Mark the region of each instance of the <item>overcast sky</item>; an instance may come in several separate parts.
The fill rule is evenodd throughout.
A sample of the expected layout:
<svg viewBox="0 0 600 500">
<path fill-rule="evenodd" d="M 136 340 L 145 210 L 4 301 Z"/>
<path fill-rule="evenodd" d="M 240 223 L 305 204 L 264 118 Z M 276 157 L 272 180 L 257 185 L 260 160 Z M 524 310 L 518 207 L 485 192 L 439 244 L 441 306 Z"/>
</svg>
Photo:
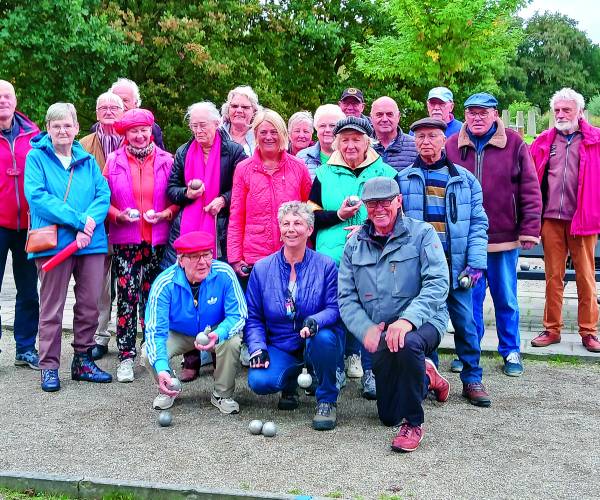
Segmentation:
<svg viewBox="0 0 600 500">
<path fill-rule="evenodd" d="M 558 12 L 574 19 L 579 22 L 578 28 L 586 32 L 589 38 L 596 44 L 600 44 L 600 1 L 596 0 L 533 0 L 529 7 L 523 9 L 520 13 L 521 17 L 528 18 L 538 10 L 541 14 L 545 11 Z"/>
</svg>

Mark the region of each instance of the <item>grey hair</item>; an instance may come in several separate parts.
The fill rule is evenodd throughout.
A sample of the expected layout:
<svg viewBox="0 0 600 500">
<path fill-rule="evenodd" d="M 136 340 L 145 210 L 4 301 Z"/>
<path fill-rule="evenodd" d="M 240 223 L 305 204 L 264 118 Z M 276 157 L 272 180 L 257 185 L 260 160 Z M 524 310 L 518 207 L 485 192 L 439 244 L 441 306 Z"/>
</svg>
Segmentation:
<svg viewBox="0 0 600 500">
<path fill-rule="evenodd" d="M 300 111 L 295 113 L 289 118 L 288 123 L 288 132 L 291 134 L 292 129 L 295 124 L 299 122 L 306 122 L 310 124 L 311 129 L 314 129 L 312 116 L 309 111 Z"/>
<path fill-rule="evenodd" d="M 58 102 L 53 104 L 48 108 L 45 119 L 47 127 L 51 121 L 62 120 L 71 117 L 74 124 L 78 124 L 76 109 L 72 103 L 66 103 Z"/>
<path fill-rule="evenodd" d="M 222 105 L 221 110 L 221 114 L 225 123 L 229 123 L 229 108 L 231 100 L 237 95 L 242 95 L 246 97 L 250 102 L 253 109 L 253 114 L 256 114 L 261 108 L 259 104 L 258 97 L 255 91 L 249 86 L 239 86 L 229 91 L 226 102 Z"/>
<path fill-rule="evenodd" d="M 119 106 L 123 111 L 124 105 L 121 97 L 111 91 L 107 91 L 98 96 L 96 103 L 96 108 L 100 107 L 99 106 L 101 101 L 106 101 L 111 102 Z"/>
<path fill-rule="evenodd" d="M 303 202 L 297 201 L 288 201 L 290 202 L 285 202 L 279 207 L 278 212 L 278 221 L 280 225 L 285 216 L 289 214 L 295 215 L 301 217 L 307 224 L 309 228 L 314 228 L 314 215 L 313 211 L 308 204 Z"/>
<path fill-rule="evenodd" d="M 141 107 L 141 103 L 142 103 L 138 86 L 135 82 L 129 79 L 125 78 L 118 78 L 112 85 L 110 89 L 112 92 L 116 86 L 121 85 L 125 85 L 129 86 L 132 90 L 134 95 L 135 103 L 136 107 Z"/>
<path fill-rule="evenodd" d="M 578 111 L 583 111 L 585 107 L 585 101 L 583 96 L 577 92 L 570 88 L 566 87 L 558 91 L 551 97 L 550 102 L 550 110 L 553 111 L 556 101 L 561 100 L 566 100 L 573 101 L 576 103 Z"/>
<path fill-rule="evenodd" d="M 221 120 L 221 116 L 216 106 L 212 102 L 208 101 L 204 101 L 202 102 L 198 102 L 193 104 L 188 107 L 186 112 L 185 119 L 189 122 L 191 118 L 191 114 L 196 111 L 203 110 L 207 111 L 209 115 L 211 120 L 218 122 L 222 121 Z"/>
<path fill-rule="evenodd" d="M 341 109 L 338 104 L 326 104 L 319 106 L 315 112 L 313 121 L 315 129 L 317 127 L 321 119 L 324 115 L 328 115 L 330 114 L 336 116 L 338 120 L 345 118 L 345 115 Z"/>
</svg>

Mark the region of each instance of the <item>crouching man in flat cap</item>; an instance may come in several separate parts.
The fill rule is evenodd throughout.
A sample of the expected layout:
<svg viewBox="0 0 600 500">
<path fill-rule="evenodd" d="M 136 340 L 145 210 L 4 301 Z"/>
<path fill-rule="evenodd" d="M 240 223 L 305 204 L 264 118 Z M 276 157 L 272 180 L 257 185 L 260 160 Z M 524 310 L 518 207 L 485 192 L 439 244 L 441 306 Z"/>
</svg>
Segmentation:
<svg viewBox="0 0 600 500">
<path fill-rule="evenodd" d="M 145 348 L 142 353 L 147 359 L 146 365 L 157 381 L 159 393 L 153 402 L 154 409 L 166 409 L 171 407 L 180 391 L 169 364 L 171 359 L 195 348 L 201 351 L 210 351 L 216 353 L 216 365 L 214 373 L 214 388 L 210 402 L 224 414 L 239 413 L 239 404 L 232 398 L 235 387 L 235 377 L 239 358 L 241 342 L 240 334 L 247 318 L 247 308 L 241 288 L 232 268 L 224 262 L 213 260 L 214 236 L 202 231 L 188 232 L 174 241 L 174 247 L 177 253 L 177 262 L 159 275 L 152 285 L 146 310 Z M 207 345 L 200 345 L 195 341 L 197 333 L 206 331 L 210 326 L 209 341 Z"/>
<path fill-rule="evenodd" d="M 439 402 L 447 401 L 450 384 L 440 375 L 432 361 L 425 357 L 436 349 L 446 328 L 448 317 L 446 302 L 449 285 L 448 268 L 440 239 L 430 224 L 403 216 L 401 210 L 402 198 L 395 180 L 377 176 L 365 183 L 361 198 L 367 209 L 368 219 L 346 244 L 340 266 L 338 282 L 338 297 L 341 316 L 346 326 L 373 355 L 373 369 L 377 382 L 377 407 L 380 420 L 387 426 L 400 426 L 399 432 L 392 442 L 392 450 L 404 452 L 414 451 L 422 440 L 424 416 L 422 402 L 431 389 Z"/>
</svg>

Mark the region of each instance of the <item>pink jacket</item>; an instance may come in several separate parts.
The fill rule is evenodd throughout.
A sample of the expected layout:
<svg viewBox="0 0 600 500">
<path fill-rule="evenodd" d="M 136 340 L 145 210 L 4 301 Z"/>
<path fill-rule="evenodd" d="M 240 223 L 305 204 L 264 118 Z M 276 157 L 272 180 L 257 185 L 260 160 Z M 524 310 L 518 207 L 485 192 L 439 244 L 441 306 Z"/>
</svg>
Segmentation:
<svg viewBox="0 0 600 500">
<path fill-rule="evenodd" d="M 571 235 L 591 235 L 600 233 L 600 128 L 594 127 L 584 120 L 580 119 L 579 126 L 583 136 L 579 151 L 580 159 L 577 194 L 577 208 L 572 219 L 571 230 Z M 552 128 L 539 135 L 532 144 L 530 149 L 535 165 L 540 186 L 546 171 L 550 155 L 550 150 L 557 132 L 556 128 Z"/>
<path fill-rule="evenodd" d="M 285 202 L 296 200 L 307 202 L 311 187 L 311 180 L 307 167 L 302 161 L 284 151 L 279 168 L 273 175 L 265 174 L 258 148 L 253 156 L 239 163 L 234 174 L 227 241 L 228 260 L 232 263 L 243 261 L 249 264 L 253 264 L 260 259 L 273 253 L 281 247 L 280 235 L 277 214 L 280 205 Z"/>
<path fill-rule="evenodd" d="M 125 146 L 122 146 L 108 156 L 104 174 L 108 182 L 111 193 L 111 205 L 115 207 L 121 211 L 129 207 L 137 207 L 137 203 L 134 199 L 131 174 Z M 153 207 L 156 212 L 161 211 L 170 206 L 170 202 L 167 197 L 167 184 L 173 163 L 173 155 L 155 146 L 154 175 Z M 126 224 L 119 224 L 109 221 L 109 243 L 114 244 L 141 244 L 141 222 Z M 167 244 L 168 239 L 170 221 L 164 220 L 152 226 L 152 246 Z"/>
</svg>

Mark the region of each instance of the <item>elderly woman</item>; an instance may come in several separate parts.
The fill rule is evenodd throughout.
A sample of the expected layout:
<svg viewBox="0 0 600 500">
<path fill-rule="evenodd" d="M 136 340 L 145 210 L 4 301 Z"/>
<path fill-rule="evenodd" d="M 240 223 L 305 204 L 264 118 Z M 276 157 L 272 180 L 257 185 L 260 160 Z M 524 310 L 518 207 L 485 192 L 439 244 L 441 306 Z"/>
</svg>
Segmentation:
<svg viewBox="0 0 600 500">
<path fill-rule="evenodd" d="M 307 248 L 307 241 L 313 231 L 314 217 L 312 212 L 304 202 L 292 201 L 281 205 L 278 212 L 278 221 L 284 248 L 256 263 L 250 278 L 246 294 L 248 306 L 248 318 L 245 329 L 245 338 L 251 355 L 248 382 L 251 389 L 260 395 L 281 392 L 278 408 L 282 410 L 292 410 L 298 407 L 297 378 L 305 363 L 312 364 L 318 383 L 316 391 L 317 410 L 312 422 L 313 428 L 317 430 L 329 430 L 334 428 L 336 423 L 336 403 L 339 390 L 336 384 L 336 368 L 342 360 L 342 330 L 337 303 L 337 268 L 332 259 Z"/>
<path fill-rule="evenodd" d="M 312 137 L 314 129 L 313 125 L 312 116 L 309 111 L 301 111 L 293 114 L 288 121 L 288 131 L 290 142 L 288 152 L 296 157 L 300 151 L 312 145 L 313 144 Z"/>
<path fill-rule="evenodd" d="M 198 102 L 188 108 L 187 117 L 193 136 L 187 143 L 178 148 L 168 186 L 168 195 L 172 202 L 183 208 L 172 224 L 168 245 L 162 266 L 163 270 L 176 262 L 176 253 L 172 244 L 178 237 L 192 231 L 203 231 L 212 235 L 215 239 L 214 255 L 226 261 L 227 247 L 226 238 L 234 171 L 238 163 L 247 157 L 242 147 L 231 139 L 225 131 L 218 128 L 221 118 L 215 104 L 208 102 Z M 190 381 L 197 377 L 200 366 L 199 352 L 194 350 L 184 356 L 184 367 L 180 376 L 181 381 Z"/>
<path fill-rule="evenodd" d="M 223 124 L 222 128 L 228 135 L 230 139 L 242 146 L 247 156 L 253 155 L 255 147 L 255 139 L 251 129 L 252 122 L 257 112 L 261 109 L 258 100 L 258 96 L 250 86 L 238 86 L 229 92 L 226 101 L 222 106 L 221 111 Z"/>
<path fill-rule="evenodd" d="M 56 103 L 49 107 L 46 116 L 46 133 L 40 134 L 31 140 L 33 150 L 27 156 L 25 172 L 25 195 L 30 206 L 31 228 L 27 244 L 30 259 L 35 259 L 40 285 L 39 352 L 42 390 L 51 392 L 60 390 L 58 370 L 60 362 L 63 311 L 71 275 L 75 281 L 75 300 L 73 324 L 73 340 L 74 356 L 71 367 L 72 380 L 95 382 L 112 382 L 111 375 L 101 370 L 93 361 L 91 353 L 94 343 L 94 334 L 98 325 L 98 301 L 102 288 L 105 256 L 107 252 L 107 240 L 104 223 L 110 202 L 110 192 L 95 159 L 74 140 L 79 130 L 76 111 L 71 103 Z M 50 272 L 42 271 L 42 265 L 51 257 L 75 241 L 78 249 Z M 33 230 L 42 229 L 46 232 L 58 236 L 53 243 Z"/>
<path fill-rule="evenodd" d="M 251 267 L 258 260 L 278 250 L 281 246 L 281 237 L 277 220 L 277 209 L 283 202 L 294 200 L 307 201 L 311 186 L 310 176 L 304 162 L 287 153 L 288 137 L 284 121 L 279 114 L 271 110 L 265 109 L 257 114 L 253 126 L 253 130 L 257 146 L 253 156 L 239 164 L 234 175 L 227 246 L 229 262 L 240 277 L 247 278 Z"/>
<path fill-rule="evenodd" d="M 369 138 L 372 134 L 372 128 L 368 120 L 350 116 L 339 121 L 333 131 L 335 138 L 333 145 L 334 151 L 326 164 L 317 169 L 310 196 L 310 205 L 315 210 L 316 250 L 329 256 L 339 265 L 350 227 L 362 224 L 367 215 L 365 207 L 359 200 L 364 184 L 368 179 L 379 176 L 394 178 L 397 173 L 395 169 L 384 163 L 379 155 L 371 148 Z M 376 390 L 369 353 L 362 349 L 362 359 L 359 359 L 360 345 L 352 336 L 348 336 L 346 349 L 348 377 L 362 377 L 363 396 L 368 399 L 376 399 Z"/>
<path fill-rule="evenodd" d="M 314 127 L 316 130 L 318 142 L 311 146 L 299 152 L 297 156 L 305 162 L 309 170 L 311 176 L 311 180 L 314 180 L 316 169 L 326 162 L 333 153 L 333 143 L 335 138 L 333 131 L 337 122 L 345 118 L 345 115 L 338 105 L 326 104 L 317 108 L 314 117 Z"/>
<path fill-rule="evenodd" d="M 104 172 L 111 192 L 111 205 L 108 212 L 109 230 L 109 241 L 113 246 L 117 286 L 117 322 L 116 333 L 120 364 L 117 370 L 117 381 L 131 383 L 134 379 L 134 360 L 136 356 L 136 342 L 138 311 L 141 327 L 144 332 L 145 310 L 151 285 L 160 271 L 160 265 L 169 233 L 169 222 L 180 208 L 170 204 L 166 192 L 173 161 L 172 155 L 155 145 L 152 138 L 153 114 L 145 109 L 135 108 L 128 111 L 115 124 L 116 131 L 124 137 L 124 145 L 109 156 Z"/>
</svg>

